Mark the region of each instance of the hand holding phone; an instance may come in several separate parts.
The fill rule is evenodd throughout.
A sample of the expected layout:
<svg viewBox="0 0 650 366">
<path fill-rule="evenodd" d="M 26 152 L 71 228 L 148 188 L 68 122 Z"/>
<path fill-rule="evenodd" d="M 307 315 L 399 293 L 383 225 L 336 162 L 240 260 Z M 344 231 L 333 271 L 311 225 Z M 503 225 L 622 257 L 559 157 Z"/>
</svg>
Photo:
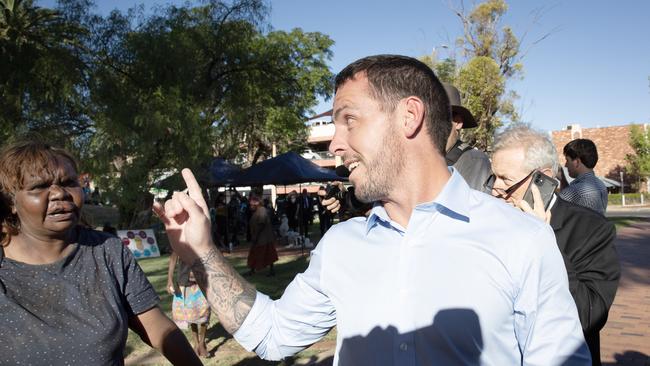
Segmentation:
<svg viewBox="0 0 650 366">
<path fill-rule="evenodd" d="M 532 175 L 528 188 L 524 195 L 523 200 L 529 204 L 531 208 L 535 209 L 536 203 L 534 199 L 533 193 L 531 189 L 534 185 L 539 190 L 542 206 L 543 204 L 544 211 L 546 211 L 552 199 L 553 194 L 558 184 L 557 180 L 539 171 L 535 171 Z"/>
<path fill-rule="evenodd" d="M 515 206 L 521 209 L 521 210 L 534 216 L 549 224 L 550 224 L 552 214 L 548 208 L 553 197 L 553 194 L 558 183 L 555 179 L 551 178 L 544 174 L 536 170 L 531 176 L 532 177 L 522 200 L 515 202 Z"/>
</svg>

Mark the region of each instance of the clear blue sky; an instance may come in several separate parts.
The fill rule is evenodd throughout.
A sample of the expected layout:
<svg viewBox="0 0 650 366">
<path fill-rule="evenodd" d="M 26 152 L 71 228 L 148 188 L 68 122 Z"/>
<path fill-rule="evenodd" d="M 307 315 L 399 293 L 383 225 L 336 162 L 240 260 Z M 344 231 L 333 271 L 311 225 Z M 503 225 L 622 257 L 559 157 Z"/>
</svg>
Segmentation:
<svg viewBox="0 0 650 366">
<path fill-rule="evenodd" d="M 512 26 L 519 37 L 527 31 L 522 47 L 528 51 L 523 60 L 524 76 L 522 80 L 513 80 L 507 85 L 521 96 L 516 105 L 523 119 L 539 129 L 556 130 L 574 122 L 586 127 L 591 127 L 650 122 L 650 87 L 648 79 L 650 75 L 650 0 L 562 0 L 550 2 L 526 0 L 509 0 L 509 10 L 503 23 Z M 462 33 L 460 23 L 448 6 L 449 2 L 460 2 L 455 0 L 319 0 L 271 0 L 270 25 L 277 30 L 288 30 L 298 27 L 306 31 L 316 31 L 329 35 L 335 42 L 330 67 L 335 73 L 351 62 L 363 56 L 381 53 L 391 53 L 418 56 L 431 53 L 434 47 L 439 48 L 438 57 L 443 58 L 454 52 L 454 40 Z M 128 0 L 104 1 L 98 0 L 99 11 L 105 14 L 113 8 L 125 9 L 142 1 Z M 332 106 L 331 101 L 322 103 L 314 109 L 317 114 Z M 544 13 L 536 24 L 532 13 L 542 5 Z M 549 31 L 550 36 L 535 46 L 530 43 Z M 147 7 L 155 3 L 165 4 L 170 1 L 146 0 Z M 466 0 L 465 5 L 468 9 L 474 2 Z M 443 44 L 450 45 L 448 49 L 440 48 Z M 45 0 L 44 5 L 55 1 Z"/>
</svg>

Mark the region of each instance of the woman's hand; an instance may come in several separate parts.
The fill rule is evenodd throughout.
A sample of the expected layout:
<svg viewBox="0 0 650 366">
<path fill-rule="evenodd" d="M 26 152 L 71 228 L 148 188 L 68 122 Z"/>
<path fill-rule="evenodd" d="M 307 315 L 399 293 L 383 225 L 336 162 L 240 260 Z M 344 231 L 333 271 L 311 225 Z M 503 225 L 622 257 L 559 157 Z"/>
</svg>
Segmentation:
<svg viewBox="0 0 650 366">
<path fill-rule="evenodd" d="M 177 283 L 168 281 L 167 284 L 166 289 L 169 294 L 175 296 L 180 296 L 181 292 L 180 288 Z"/>
</svg>

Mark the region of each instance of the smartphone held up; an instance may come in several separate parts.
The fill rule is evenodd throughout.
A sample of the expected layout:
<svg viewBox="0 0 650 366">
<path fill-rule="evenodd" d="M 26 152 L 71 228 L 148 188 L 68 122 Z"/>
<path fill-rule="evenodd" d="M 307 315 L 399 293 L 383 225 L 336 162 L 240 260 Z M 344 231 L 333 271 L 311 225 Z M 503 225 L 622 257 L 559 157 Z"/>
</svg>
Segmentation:
<svg viewBox="0 0 650 366">
<path fill-rule="evenodd" d="M 534 207 L 534 200 L 533 193 L 531 189 L 533 185 L 537 187 L 540 193 L 541 198 L 544 206 L 544 210 L 546 211 L 552 199 L 554 193 L 558 185 L 559 184 L 557 180 L 539 171 L 535 171 L 532 175 L 530 183 L 524 195 L 523 200 L 527 202 L 531 206 L 529 207 Z"/>
</svg>

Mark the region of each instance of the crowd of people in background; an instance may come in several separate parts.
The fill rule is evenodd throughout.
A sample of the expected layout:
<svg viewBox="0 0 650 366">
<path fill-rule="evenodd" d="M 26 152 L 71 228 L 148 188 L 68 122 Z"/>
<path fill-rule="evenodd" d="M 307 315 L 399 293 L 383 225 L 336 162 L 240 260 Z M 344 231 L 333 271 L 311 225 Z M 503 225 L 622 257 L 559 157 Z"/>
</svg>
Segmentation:
<svg viewBox="0 0 650 366">
<path fill-rule="evenodd" d="M 235 247 L 242 245 L 241 240 L 246 237 L 246 244 L 252 241 L 250 226 L 256 209 L 252 208 L 251 199 L 260 200 L 259 204 L 265 208 L 275 235 L 277 236 L 278 244 L 290 244 L 286 239 L 292 235 L 299 235 L 303 240 L 311 236 L 316 237 L 315 233 L 310 233 L 310 229 L 314 224 L 317 218 L 321 238 L 332 225 L 336 215 L 327 209 L 322 203 L 326 186 L 320 186 L 318 192 L 311 194 L 305 188 L 300 195 L 294 189 L 287 194 L 278 196 L 274 207 L 269 197 L 261 198 L 254 194 L 245 195 L 234 189 L 218 193 L 210 210 L 214 240 L 222 249 L 231 251 Z"/>
</svg>

